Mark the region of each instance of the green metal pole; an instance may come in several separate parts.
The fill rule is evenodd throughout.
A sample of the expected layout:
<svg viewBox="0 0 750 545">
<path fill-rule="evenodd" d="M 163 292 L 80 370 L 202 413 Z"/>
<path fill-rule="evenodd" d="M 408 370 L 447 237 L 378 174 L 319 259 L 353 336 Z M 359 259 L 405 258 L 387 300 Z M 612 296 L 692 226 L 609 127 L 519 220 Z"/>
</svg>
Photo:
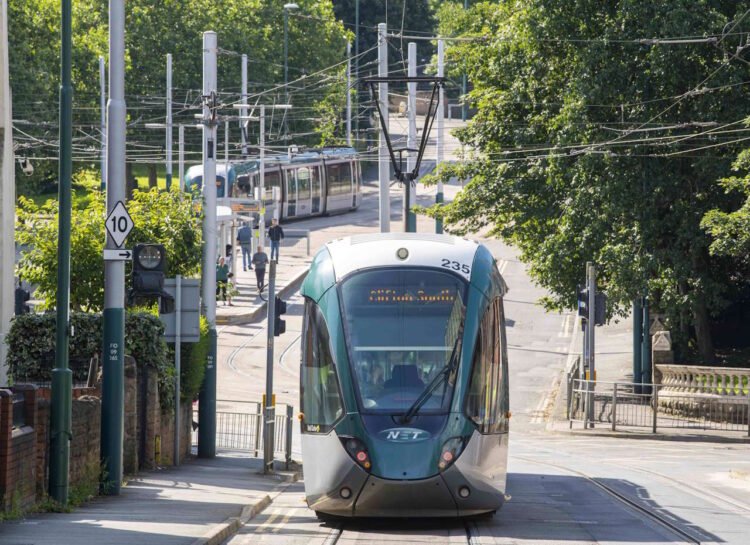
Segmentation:
<svg viewBox="0 0 750 545">
<path fill-rule="evenodd" d="M 641 298 L 635 298 L 633 302 L 633 373 L 634 393 L 638 394 L 642 392 L 640 386 L 642 375 L 642 345 L 642 334 L 643 312 L 642 302 Z"/>
<path fill-rule="evenodd" d="M 68 502 L 69 465 L 72 411 L 72 373 L 68 367 L 69 357 L 69 308 L 70 274 L 71 208 L 72 141 L 72 93 L 71 70 L 72 28 L 72 9 L 71 0 L 62 0 L 61 43 L 60 129 L 58 254 L 56 320 L 56 353 L 55 368 L 52 373 L 52 392 L 50 420 L 51 442 L 49 485 L 50 497 L 64 505 Z"/>
<path fill-rule="evenodd" d="M 648 384 L 652 383 L 652 363 L 651 350 L 650 321 L 650 312 L 648 294 L 643 299 L 642 341 L 641 360 L 642 369 L 641 376 L 641 381 Z M 644 388 L 644 393 L 651 394 L 651 388 Z"/>
</svg>

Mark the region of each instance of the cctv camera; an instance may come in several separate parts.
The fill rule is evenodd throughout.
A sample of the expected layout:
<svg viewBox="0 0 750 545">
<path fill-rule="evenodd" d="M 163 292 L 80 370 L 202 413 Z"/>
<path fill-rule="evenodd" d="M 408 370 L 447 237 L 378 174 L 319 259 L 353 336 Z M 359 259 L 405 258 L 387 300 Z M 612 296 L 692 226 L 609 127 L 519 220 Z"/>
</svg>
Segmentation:
<svg viewBox="0 0 750 545">
<path fill-rule="evenodd" d="M 33 165 L 29 159 L 28 158 L 24 158 L 19 160 L 21 168 L 25 175 L 30 176 L 34 173 L 34 169 Z"/>
</svg>

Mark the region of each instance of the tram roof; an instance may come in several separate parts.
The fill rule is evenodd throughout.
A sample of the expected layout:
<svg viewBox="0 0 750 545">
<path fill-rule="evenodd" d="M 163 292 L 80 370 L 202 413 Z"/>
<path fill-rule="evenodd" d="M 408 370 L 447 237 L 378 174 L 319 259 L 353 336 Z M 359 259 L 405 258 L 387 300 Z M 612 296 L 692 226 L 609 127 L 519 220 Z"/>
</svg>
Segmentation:
<svg viewBox="0 0 750 545">
<path fill-rule="evenodd" d="M 475 255 L 480 246 L 477 242 L 450 235 L 411 233 L 378 233 L 347 237 L 330 242 L 326 246 L 330 254 L 335 276 L 337 281 L 357 270 L 376 267 L 411 266 L 422 266 L 448 269 L 470 280 L 470 273 Z M 404 247 L 408 253 L 405 259 L 400 258 L 396 253 Z"/>
</svg>

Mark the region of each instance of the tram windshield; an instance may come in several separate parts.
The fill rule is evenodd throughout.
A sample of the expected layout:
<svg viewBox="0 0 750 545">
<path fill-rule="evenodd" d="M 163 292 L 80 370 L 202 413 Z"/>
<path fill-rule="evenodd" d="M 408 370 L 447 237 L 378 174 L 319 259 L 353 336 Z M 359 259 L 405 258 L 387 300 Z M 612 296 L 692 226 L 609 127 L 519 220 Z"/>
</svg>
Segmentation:
<svg viewBox="0 0 750 545">
<path fill-rule="evenodd" d="M 403 415 L 431 384 L 433 389 L 430 395 L 420 403 L 419 413 L 440 413 L 448 411 L 455 381 L 451 375 L 434 387 L 438 375 L 445 372 L 454 349 L 458 345 L 464 318 L 466 284 L 462 279 L 439 270 L 398 268 L 385 270 L 367 271 L 354 275 L 343 283 L 341 293 L 349 353 L 362 411 Z"/>
</svg>

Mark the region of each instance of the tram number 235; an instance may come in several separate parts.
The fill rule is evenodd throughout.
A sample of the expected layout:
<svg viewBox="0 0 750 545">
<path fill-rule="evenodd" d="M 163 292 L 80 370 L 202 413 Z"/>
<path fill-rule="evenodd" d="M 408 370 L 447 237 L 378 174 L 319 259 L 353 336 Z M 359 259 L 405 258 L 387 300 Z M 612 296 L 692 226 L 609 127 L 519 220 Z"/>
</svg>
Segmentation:
<svg viewBox="0 0 750 545">
<path fill-rule="evenodd" d="M 453 261 L 442 257 L 441 262 L 441 266 L 446 268 L 461 272 L 465 274 L 470 274 L 470 267 L 466 264 L 462 264 L 456 261 Z"/>
</svg>

